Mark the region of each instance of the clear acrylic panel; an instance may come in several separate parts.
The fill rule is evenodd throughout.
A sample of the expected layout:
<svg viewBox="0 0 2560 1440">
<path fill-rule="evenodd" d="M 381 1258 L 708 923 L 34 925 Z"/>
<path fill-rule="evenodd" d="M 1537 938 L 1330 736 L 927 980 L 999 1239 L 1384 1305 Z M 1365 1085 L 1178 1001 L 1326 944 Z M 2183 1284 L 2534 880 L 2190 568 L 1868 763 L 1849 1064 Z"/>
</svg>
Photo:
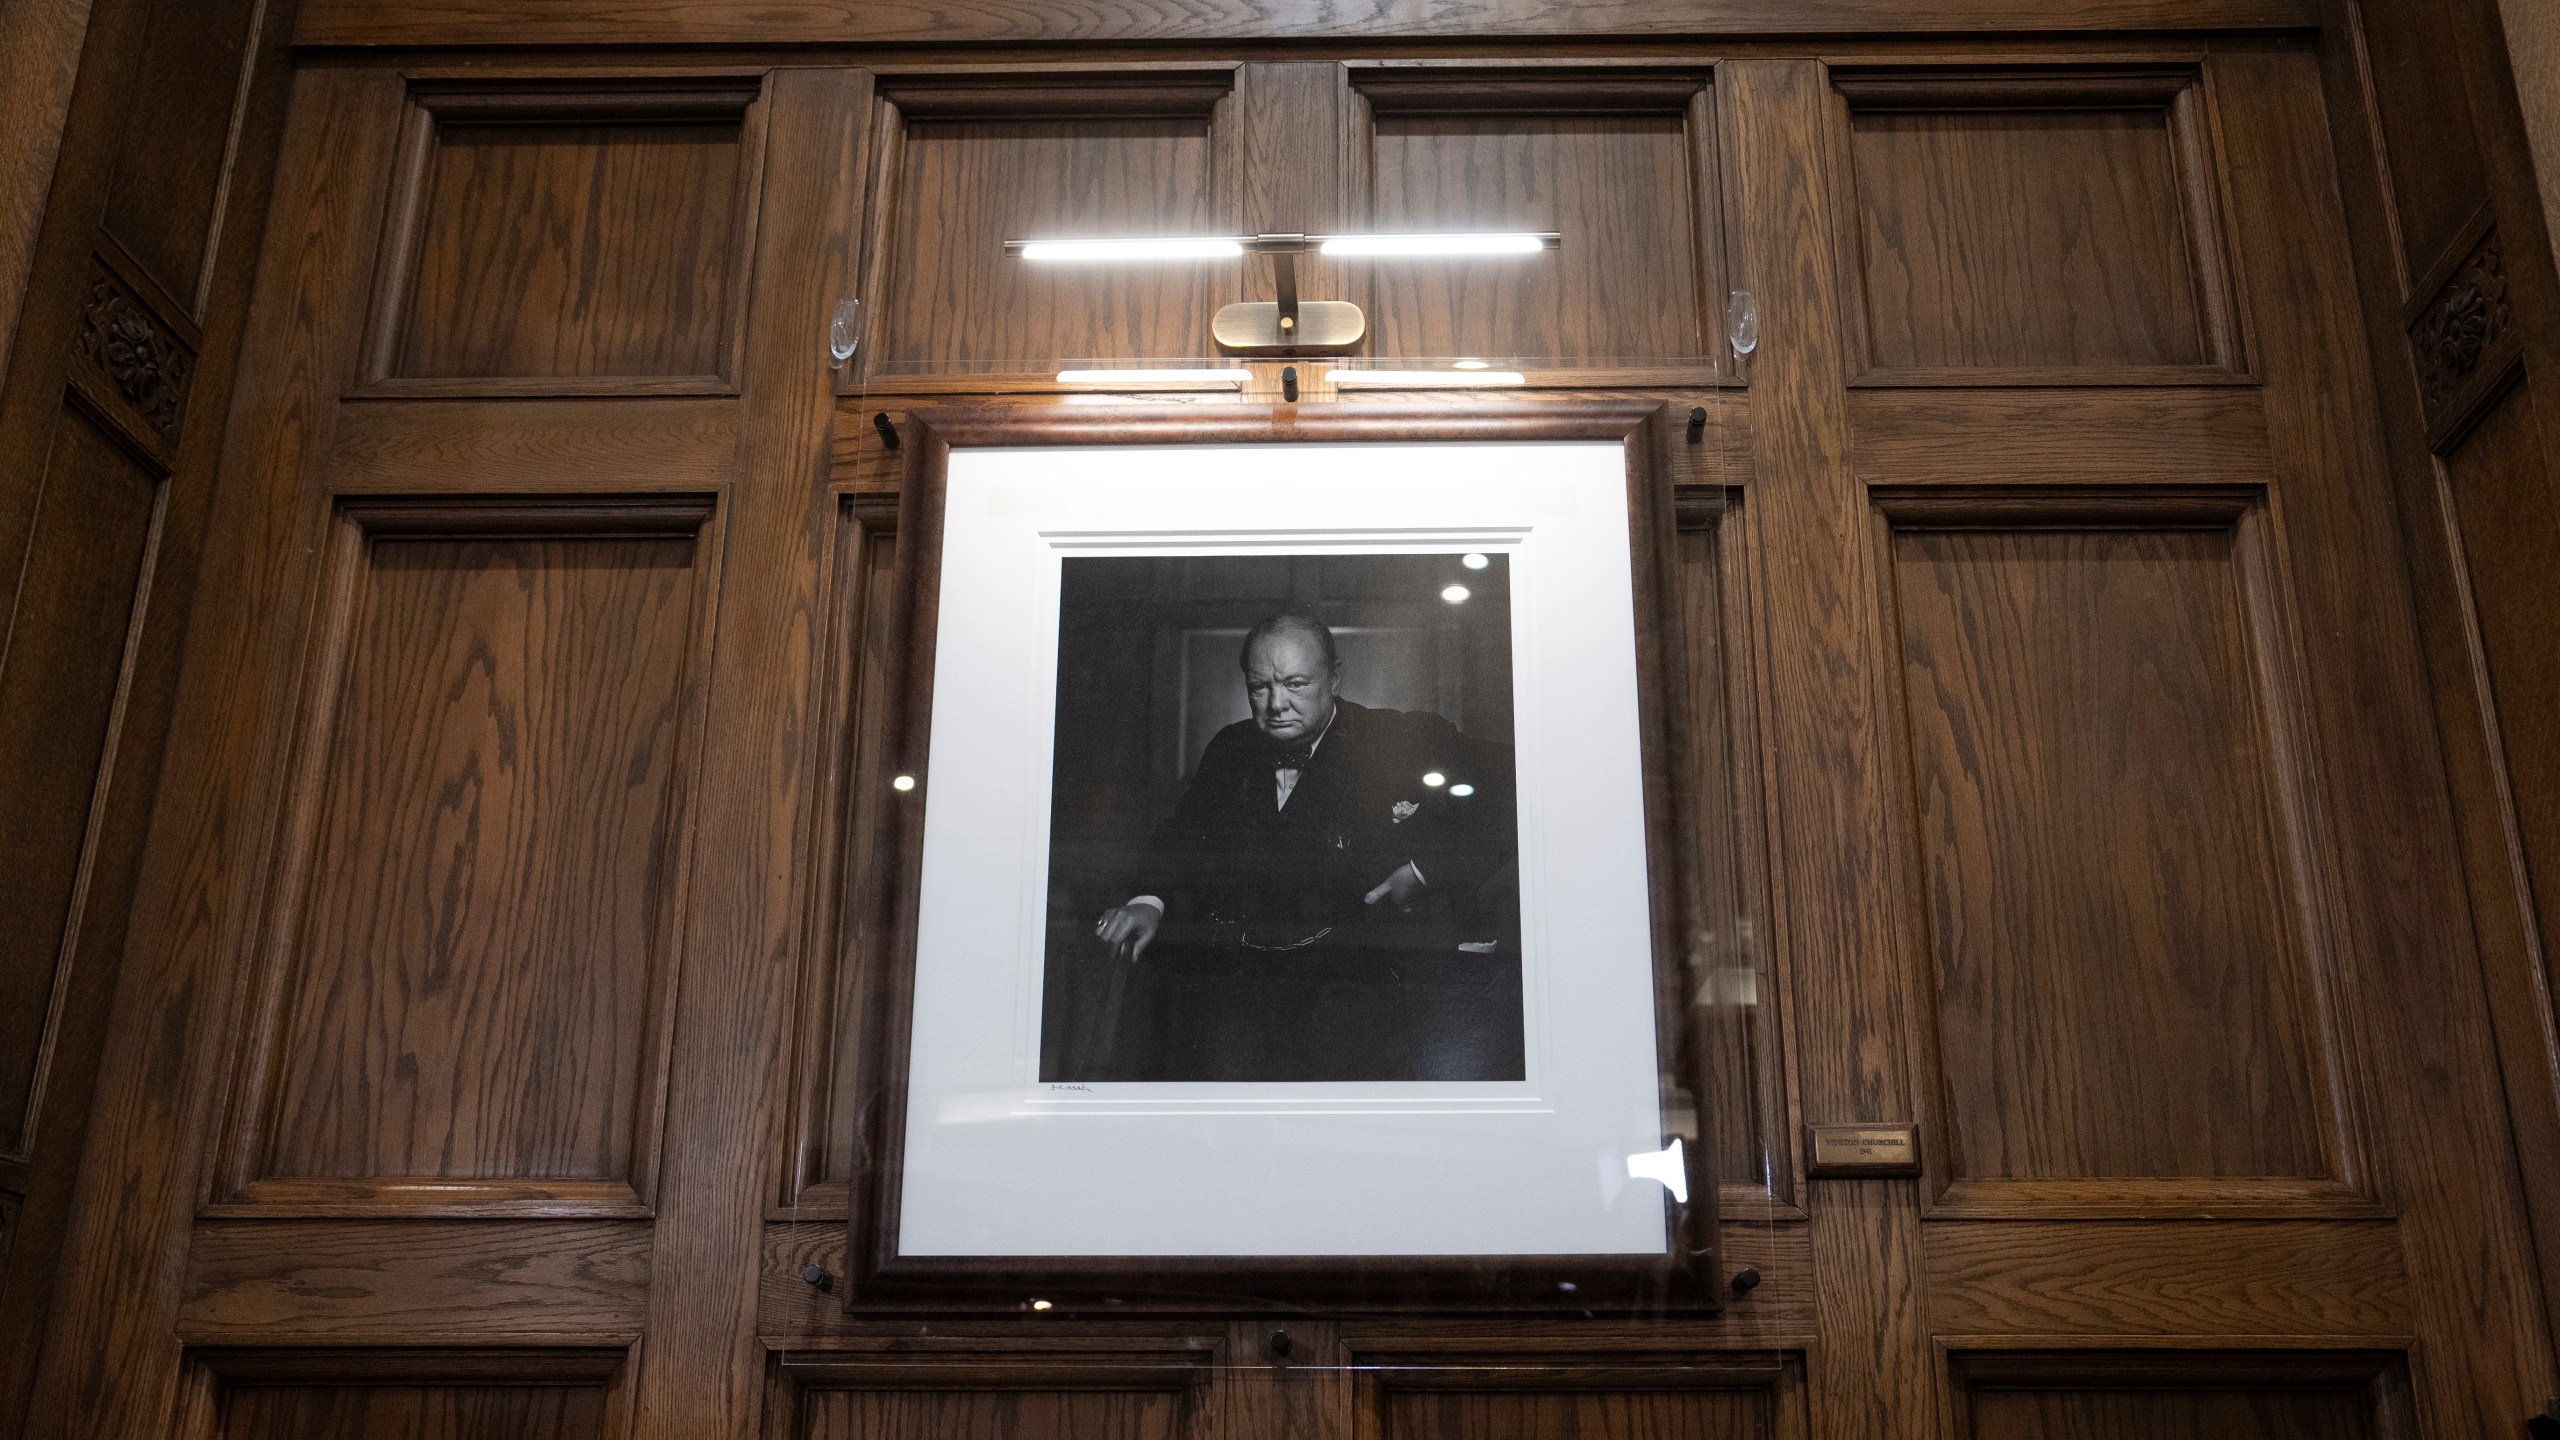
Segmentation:
<svg viewBox="0 0 2560 1440">
<path fill-rule="evenodd" d="M 903 472 L 900 683 L 865 698 L 846 724 L 877 727 L 883 836 L 844 893 L 879 919 L 853 932 L 834 1049 L 856 1078 L 825 1146 L 848 1157 L 851 1228 L 794 1220 L 812 1341 L 783 1364 L 840 1370 L 865 1340 L 1039 1326 L 1096 1377 L 1150 1364 L 1093 1337 L 1164 1326 L 1209 1347 L 1162 1363 L 1217 1371 L 1541 1369 L 1550 1357 L 1397 1358 L 1343 1343 L 1335 1323 L 1566 1319 L 1624 1336 L 1780 1304 L 1775 1226 L 1797 1212 L 1776 1153 L 1786 1116 L 1768 955 L 1747 649 L 1725 518 L 1739 494 L 1742 353 L 1720 367 L 1686 357 L 1049 358 L 920 370 L 841 364 L 838 465 L 870 452 L 869 485 Z M 1737 295 L 1726 333 L 1757 343 L 1757 312 Z"/>
</svg>

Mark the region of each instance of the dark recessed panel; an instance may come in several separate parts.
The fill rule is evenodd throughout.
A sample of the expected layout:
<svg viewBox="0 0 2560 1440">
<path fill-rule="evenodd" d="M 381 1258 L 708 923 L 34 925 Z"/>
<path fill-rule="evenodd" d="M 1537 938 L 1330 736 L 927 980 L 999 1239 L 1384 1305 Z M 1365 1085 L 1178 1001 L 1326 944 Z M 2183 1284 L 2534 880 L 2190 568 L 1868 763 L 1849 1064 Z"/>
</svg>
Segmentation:
<svg viewBox="0 0 2560 1440">
<path fill-rule="evenodd" d="M 59 1002 L 67 932 L 74 919 L 100 769 L 109 756 L 131 625 L 149 552 L 160 482 L 75 408 L 60 415 L 26 554 L 10 557 L 12 606 L 0 655 L 0 865 L 0 1022 L 0 1154 L 21 1154 L 28 1148 L 42 1085 L 44 1042 Z"/>
<path fill-rule="evenodd" d="M 1185 1432 L 1186 1393 L 1178 1390 L 904 1389 L 821 1389 L 808 1392 L 802 1402 L 796 1440 L 934 1440 L 962 1436 L 1005 1436 L 1031 1440 L 1175 1440 Z"/>
<path fill-rule="evenodd" d="M 220 1440 L 600 1440 L 604 1432 L 606 1390 L 598 1384 L 359 1384 L 241 1385 L 229 1396 Z"/>
</svg>

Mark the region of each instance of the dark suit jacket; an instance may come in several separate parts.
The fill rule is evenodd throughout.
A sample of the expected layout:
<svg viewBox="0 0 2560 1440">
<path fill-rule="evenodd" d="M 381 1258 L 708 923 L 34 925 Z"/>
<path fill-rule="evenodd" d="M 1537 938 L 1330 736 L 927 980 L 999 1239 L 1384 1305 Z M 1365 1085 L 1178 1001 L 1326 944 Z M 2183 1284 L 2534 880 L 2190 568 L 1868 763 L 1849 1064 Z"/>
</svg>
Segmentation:
<svg viewBox="0 0 2560 1440">
<path fill-rule="evenodd" d="M 1516 830 L 1512 747 L 1466 736 L 1439 714 L 1382 710 L 1338 700 L 1336 716 L 1283 808 L 1275 807 L 1273 745 L 1249 719 L 1226 727 L 1212 739 L 1184 796 L 1153 838 L 1146 874 L 1131 879 L 1166 902 L 1165 941 L 1267 951 L 1322 944 L 1450 951 L 1466 940 L 1509 940 L 1516 918 Z M 1367 893 L 1408 861 L 1418 867 L 1426 886 L 1410 912 L 1363 902 Z M 1432 772 L 1445 778 L 1439 787 L 1423 783 Z"/>
</svg>

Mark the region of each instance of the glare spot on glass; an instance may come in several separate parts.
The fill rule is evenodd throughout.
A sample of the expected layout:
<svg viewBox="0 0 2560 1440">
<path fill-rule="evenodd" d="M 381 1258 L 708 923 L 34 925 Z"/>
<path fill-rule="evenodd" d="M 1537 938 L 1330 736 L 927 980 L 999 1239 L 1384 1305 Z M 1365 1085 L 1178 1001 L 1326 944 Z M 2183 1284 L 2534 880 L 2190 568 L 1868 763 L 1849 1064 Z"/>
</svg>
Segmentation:
<svg viewBox="0 0 2560 1440">
<path fill-rule="evenodd" d="M 1030 1308 L 1036 1311 L 1049 1311 L 1052 1307 L 1052 1302 L 1045 1299 L 1036 1299 L 1030 1302 Z"/>
<path fill-rule="evenodd" d="M 1470 553 L 1463 556 L 1461 562 L 1464 567 L 1471 570 L 1483 570 L 1489 566 L 1489 559 L 1484 553 Z"/>
<path fill-rule="evenodd" d="M 892 788 L 900 792 L 912 791 L 916 786 L 916 778 L 908 774 L 899 774 L 892 781 Z"/>
<path fill-rule="evenodd" d="M 1468 358 L 1454 361 L 1453 368 L 1464 370 L 1483 370 L 1489 368 L 1489 362 L 1481 359 Z"/>
<path fill-rule="evenodd" d="M 1688 1200 L 1688 1186 L 1682 1141 L 1675 1136 L 1667 1147 L 1657 1152 L 1633 1154 L 1625 1158 L 1629 1178 L 1657 1180 L 1670 1191 L 1675 1201 L 1685 1204 Z"/>
<path fill-rule="evenodd" d="M 1462 585 L 1450 585 L 1441 592 L 1441 598 L 1448 603 L 1455 604 L 1463 603 L 1469 598 L 1471 593 L 1468 588 Z"/>
<path fill-rule="evenodd" d="M 1433 771 L 1425 774 L 1422 778 L 1423 783 L 1430 787 L 1439 787 L 1446 783 L 1446 778 L 1441 772 Z"/>
<path fill-rule="evenodd" d="M 1471 796 L 1475 791 L 1475 787 L 1466 783 L 1459 783 L 1449 787 L 1449 792 L 1452 796 L 1461 798 Z"/>
</svg>

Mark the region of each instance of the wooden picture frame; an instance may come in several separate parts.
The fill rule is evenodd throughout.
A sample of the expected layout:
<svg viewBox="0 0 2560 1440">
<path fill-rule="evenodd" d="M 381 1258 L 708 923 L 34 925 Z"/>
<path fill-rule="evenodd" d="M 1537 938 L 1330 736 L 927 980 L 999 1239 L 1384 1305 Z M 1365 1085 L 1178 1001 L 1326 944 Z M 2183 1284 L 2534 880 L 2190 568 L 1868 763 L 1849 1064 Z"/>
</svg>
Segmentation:
<svg viewBox="0 0 2560 1440">
<path fill-rule="evenodd" d="M 1686 1195 L 1663 1186 L 1665 1244 L 1659 1254 L 913 1255 L 900 1253 L 926 819 L 921 802 L 884 805 L 876 854 L 889 858 L 850 887 L 885 944 L 859 957 L 864 1099 L 858 1110 L 846 1308 L 855 1314 L 1008 1313 L 1030 1308 L 1111 1316 L 1280 1309 L 1333 1313 L 1533 1312 L 1703 1314 L 1722 1308 L 1714 1166 L 1692 1134 L 1683 1149 Z M 954 449 L 1033 447 L 1382 444 L 1469 442 L 1608 442 L 1623 445 L 1646 900 L 1651 939 L 1653 1036 L 1662 1094 L 1695 1087 L 1699 1046 L 1690 1029 L 1684 937 L 1700 931 L 1697 818 L 1682 803 L 1689 794 L 1671 479 L 1650 435 L 1663 407 L 1659 401 L 1504 398 L 1493 403 L 1286 405 L 959 406 L 918 411 L 909 418 L 893 633 L 905 641 L 880 769 L 866 781 L 886 790 L 894 776 L 927 776 L 943 593 L 947 482 Z"/>
</svg>

